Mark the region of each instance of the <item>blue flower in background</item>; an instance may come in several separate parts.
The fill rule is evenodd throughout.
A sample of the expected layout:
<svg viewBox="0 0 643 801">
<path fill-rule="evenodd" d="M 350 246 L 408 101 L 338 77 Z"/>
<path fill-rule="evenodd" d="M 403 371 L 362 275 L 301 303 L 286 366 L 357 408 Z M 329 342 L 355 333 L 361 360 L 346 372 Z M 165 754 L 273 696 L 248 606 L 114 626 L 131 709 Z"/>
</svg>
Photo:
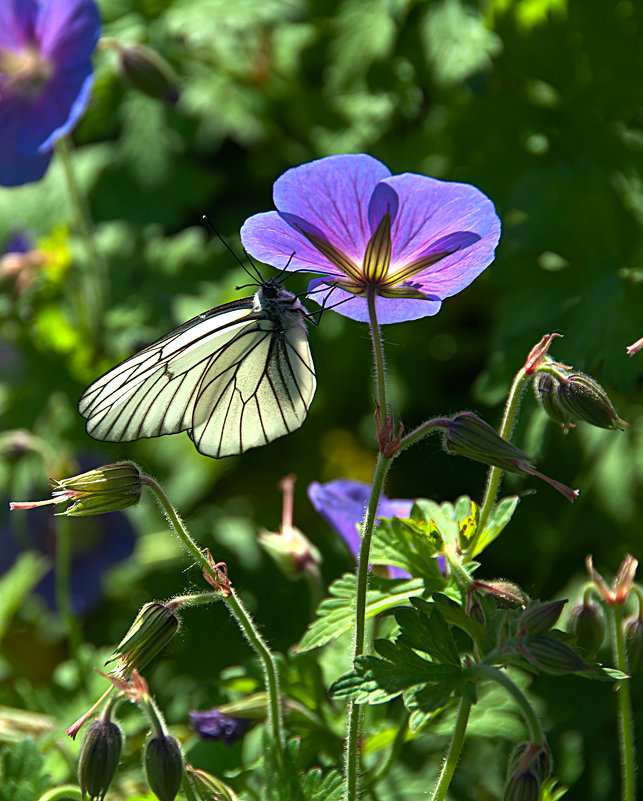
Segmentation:
<svg viewBox="0 0 643 801">
<path fill-rule="evenodd" d="M 72 130 L 87 106 L 93 81 L 91 57 L 100 33 L 100 16 L 94 0 L 0 0 L 0 185 L 14 186 L 37 180 L 43 176 L 48 166 L 55 142 Z"/>
<path fill-rule="evenodd" d="M 241 232 L 242 245 L 250 255 L 266 263 L 289 270 L 316 272 L 324 277 L 311 281 L 308 294 L 321 305 L 332 291 L 330 306 L 343 315 L 358 321 L 368 321 L 367 288 L 376 293 L 379 323 L 392 323 L 434 315 L 439 311 L 442 300 L 464 290 L 493 260 L 500 233 L 500 221 L 489 198 L 472 185 L 442 181 L 410 172 L 393 176 L 385 165 L 366 154 L 344 154 L 323 158 L 288 170 L 274 184 L 273 197 L 276 210 L 255 215 L 244 222 Z"/>
<path fill-rule="evenodd" d="M 199 711 L 190 711 L 189 715 L 192 727 L 203 740 L 219 740 L 230 746 L 242 737 L 249 727 L 252 721 L 246 718 L 238 718 L 222 712 L 215 707 L 209 710 Z"/>
<path fill-rule="evenodd" d="M 347 479 L 339 479 L 323 484 L 313 481 L 308 488 L 308 495 L 317 512 L 341 535 L 354 557 L 357 557 L 360 546 L 360 537 L 358 525 L 362 522 L 370 494 L 370 485 L 359 481 Z M 408 518 L 414 502 L 413 500 L 396 499 L 391 500 L 382 495 L 377 510 L 377 518 Z M 409 572 L 395 566 L 389 566 L 389 573 L 392 578 L 409 578 Z"/>
</svg>

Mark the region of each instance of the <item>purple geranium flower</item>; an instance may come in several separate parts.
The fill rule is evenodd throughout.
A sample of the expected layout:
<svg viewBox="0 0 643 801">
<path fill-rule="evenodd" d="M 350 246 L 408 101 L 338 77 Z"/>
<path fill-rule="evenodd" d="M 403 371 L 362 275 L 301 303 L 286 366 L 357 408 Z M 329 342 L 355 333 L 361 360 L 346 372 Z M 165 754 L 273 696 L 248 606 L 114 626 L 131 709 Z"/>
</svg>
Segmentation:
<svg viewBox="0 0 643 801">
<path fill-rule="evenodd" d="M 463 290 L 491 263 L 500 234 L 500 223 L 491 200 L 472 185 L 442 181 L 411 173 L 392 176 L 386 165 L 365 154 L 346 154 L 323 158 L 286 171 L 274 184 L 273 197 L 277 210 L 250 217 L 242 226 L 241 237 L 246 252 L 263 262 L 288 269 L 321 273 L 308 287 L 317 303 L 323 303 L 332 290 L 332 304 L 340 314 L 359 321 L 368 321 L 367 292 L 378 296 L 377 307 L 379 323 L 392 323 L 437 314 L 443 299 Z"/>
<path fill-rule="evenodd" d="M 219 708 L 215 707 L 209 710 L 199 711 L 190 711 L 189 715 L 192 727 L 203 740 L 220 740 L 230 746 L 243 736 L 250 725 L 252 721 L 246 718 L 238 718 L 221 712 Z"/>
<path fill-rule="evenodd" d="M 54 143 L 72 130 L 88 103 L 93 78 L 90 58 L 100 34 L 100 16 L 94 0 L 0 0 L 0 185 L 13 186 L 40 179 L 48 167 Z"/>
<path fill-rule="evenodd" d="M 313 481 L 308 488 L 308 495 L 314 507 L 325 520 L 342 536 L 353 556 L 357 557 L 360 546 L 360 535 L 357 526 L 362 522 L 370 494 L 370 485 L 359 481 L 347 479 L 339 479 L 323 484 Z M 382 495 L 377 510 L 377 518 L 408 518 L 414 502 L 413 500 L 396 499 L 391 500 Z M 408 572 L 395 566 L 389 566 L 391 578 L 410 577 Z"/>
</svg>

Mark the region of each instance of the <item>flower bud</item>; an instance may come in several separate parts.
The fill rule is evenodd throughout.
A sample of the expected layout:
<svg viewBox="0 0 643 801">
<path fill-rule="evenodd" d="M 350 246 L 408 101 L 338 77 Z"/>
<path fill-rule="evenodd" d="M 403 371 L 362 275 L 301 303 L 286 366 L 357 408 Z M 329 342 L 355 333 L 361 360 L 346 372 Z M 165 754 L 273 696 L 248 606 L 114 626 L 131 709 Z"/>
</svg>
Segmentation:
<svg viewBox="0 0 643 801">
<path fill-rule="evenodd" d="M 282 527 L 281 532 L 273 532 L 263 529 L 259 532 L 258 541 L 274 559 L 285 574 L 289 576 L 298 576 L 304 573 L 318 573 L 321 560 L 321 553 L 307 537 L 295 526 Z"/>
<path fill-rule="evenodd" d="M 119 763 L 122 746 L 122 735 L 120 729 L 115 723 L 97 718 L 86 730 L 81 745 L 78 766 L 78 779 L 83 798 L 88 795 L 90 801 L 102 801 L 114 776 Z"/>
<path fill-rule="evenodd" d="M 562 600 L 543 603 L 532 604 L 522 613 L 518 621 L 518 630 L 532 636 L 548 631 L 553 627 L 561 615 L 563 607 L 567 602 L 567 600 Z"/>
<path fill-rule="evenodd" d="M 524 475 L 533 475 L 547 482 L 573 502 L 578 495 L 578 490 L 574 490 L 538 472 L 534 466 L 534 459 L 502 437 L 491 426 L 471 412 L 463 412 L 450 419 L 440 419 L 440 427 L 445 428 L 444 443 L 447 452 L 498 467 L 506 471 Z"/>
<path fill-rule="evenodd" d="M 504 579 L 496 579 L 492 580 L 474 580 L 474 588 L 478 591 L 493 596 L 497 601 L 501 601 L 503 606 L 510 608 L 525 606 L 529 603 L 529 596 L 516 584 Z"/>
<path fill-rule="evenodd" d="M 591 377 L 581 373 L 573 373 L 561 382 L 560 393 L 561 401 L 576 419 L 583 420 L 596 427 L 608 429 L 622 429 L 630 425 L 619 417 L 604 389 Z"/>
<path fill-rule="evenodd" d="M 576 427 L 566 406 L 561 403 L 559 396 L 560 382 L 551 374 L 539 372 L 536 376 L 533 386 L 535 395 L 537 400 L 545 412 L 551 420 L 561 425 L 564 433 L 567 434 L 570 428 Z"/>
<path fill-rule="evenodd" d="M 544 782 L 551 775 L 551 753 L 549 747 L 546 743 L 538 744 L 527 742 L 517 745 L 509 759 L 507 775 L 508 781 L 512 776 L 527 772 L 531 772 L 538 778 L 540 782 Z"/>
<path fill-rule="evenodd" d="M 183 771 L 183 758 L 178 741 L 170 735 L 159 735 L 151 738 L 147 744 L 144 756 L 144 764 L 148 784 L 150 788 L 160 801 L 174 801 L 180 787 Z"/>
<path fill-rule="evenodd" d="M 601 606 L 593 602 L 575 604 L 571 609 L 568 624 L 568 629 L 576 638 L 578 645 L 593 659 L 603 643 L 605 632 L 605 620 Z"/>
<path fill-rule="evenodd" d="M 546 413 L 556 422 L 561 424 L 566 433 L 572 425 L 571 420 L 582 420 L 596 427 L 608 429 L 621 429 L 630 425 L 619 417 L 603 387 L 591 377 L 582 373 L 573 373 L 562 370 L 559 366 L 555 373 L 541 372 L 537 374 L 535 385 L 536 395 Z"/>
<path fill-rule="evenodd" d="M 186 765 L 190 780 L 194 788 L 201 798 L 211 801 L 211 799 L 216 799 L 216 801 L 238 801 L 238 797 L 234 791 L 226 784 L 221 780 L 204 770 L 192 768 L 190 765 Z"/>
<path fill-rule="evenodd" d="M 118 667 L 113 670 L 114 674 L 121 676 L 129 676 L 133 669 L 139 670 L 156 656 L 167 644 L 179 628 L 179 619 L 175 612 L 169 607 L 157 602 L 149 602 L 142 607 L 126 635 L 115 649 L 107 664 L 119 660 Z"/>
<path fill-rule="evenodd" d="M 150 97 L 166 101 L 174 105 L 179 99 L 178 80 L 168 62 L 155 51 L 142 45 L 134 45 L 132 46 L 119 48 L 120 64 L 123 73 L 132 86 Z"/>
<path fill-rule="evenodd" d="M 643 664 L 643 620 L 638 617 L 634 617 L 625 621 L 625 646 L 628 668 L 631 673 L 637 672 Z"/>
<path fill-rule="evenodd" d="M 511 777 L 507 783 L 503 797 L 503 801 L 539 801 L 541 783 L 537 776 L 531 771 L 527 771 Z"/>
<path fill-rule="evenodd" d="M 51 499 L 33 502 L 10 502 L 10 510 L 23 510 L 45 505 L 53 505 L 71 501 L 71 506 L 59 513 L 68 516 L 96 515 L 112 511 L 118 511 L 137 504 L 140 498 L 142 487 L 141 475 L 135 463 L 125 461 L 104 466 L 76 476 L 60 480 L 50 479 L 50 483 L 54 488 Z"/>
<path fill-rule="evenodd" d="M 528 661 L 546 672 L 553 673 L 571 673 L 583 670 L 589 667 L 583 658 L 571 647 L 548 634 L 541 634 L 525 638 L 521 644 L 521 650 Z"/>
</svg>

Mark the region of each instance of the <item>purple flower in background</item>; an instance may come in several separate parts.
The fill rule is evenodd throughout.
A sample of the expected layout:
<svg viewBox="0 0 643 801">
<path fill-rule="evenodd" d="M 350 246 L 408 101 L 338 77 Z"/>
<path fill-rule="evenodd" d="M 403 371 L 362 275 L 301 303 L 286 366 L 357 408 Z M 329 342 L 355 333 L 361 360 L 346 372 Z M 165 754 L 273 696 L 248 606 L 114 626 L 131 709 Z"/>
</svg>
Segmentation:
<svg viewBox="0 0 643 801">
<path fill-rule="evenodd" d="M 239 718 L 221 712 L 219 708 L 215 707 L 209 710 L 201 711 L 190 711 L 189 714 L 192 727 L 202 739 L 219 740 L 231 745 L 243 736 L 251 723 L 251 719 Z"/>
<path fill-rule="evenodd" d="M 54 142 L 71 131 L 83 113 L 89 100 L 93 77 L 90 58 L 100 34 L 100 16 L 94 0 L 0 0 L 0 185 L 13 186 L 40 179 L 48 167 Z"/>
<path fill-rule="evenodd" d="M 360 535 L 357 526 L 362 522 L 370 494 L 370 485 L 362 482 L 348 479 L 339 479 L 323 484 L 313 481 L 308 488 L 308 495 L 317 512 L 342 536 L 353 556 L 357 557 L 360 546 Z M 414 501 L 399 499 L 391 500 L 382 495 L 377 512 L 378 518 L 408 518 Z M 389 566 L 391 578 L 409 578 L 409 572 L 395 566 Z"/>
<path fill-rule="evenodd" d="M 277 211 L 258 214 L 246 220 L 240 233 L 246 252 L 259 260 L 285 269 L 314 272 L 323 275 L 308 285 L 315 301 L 322 304 L 332 291 L 330 302 L 337 312 L 357 321 L 368 321 L 367 290 L 378 294 L 377 307 L 379 323 L 392 323 L 437 314 L 443 299 L 463 290 L 491 263 L 500 234 L 500 221 L 489 198 L 472 185 L 442 181 L 412 173 L 393 176 L 385 165 L 366 154 L 346 154 L 323 158 L 286 171 L 274 184 L 273 197 Z"/>
</svg>

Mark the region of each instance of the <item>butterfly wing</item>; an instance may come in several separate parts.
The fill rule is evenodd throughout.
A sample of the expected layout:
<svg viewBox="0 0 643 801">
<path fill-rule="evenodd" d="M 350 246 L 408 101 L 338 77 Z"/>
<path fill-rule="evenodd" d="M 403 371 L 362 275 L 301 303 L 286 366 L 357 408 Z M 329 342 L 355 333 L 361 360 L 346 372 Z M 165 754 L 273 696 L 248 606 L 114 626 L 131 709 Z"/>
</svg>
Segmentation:
<svg viewBox="0 0 643 801">
<path fill-rule="evenodd" d="M 293 325 L 283 332 L 274 329 L 272 321 L 261 319 L 235 342 L 235 359 L 214 360 L 205 373 L 194 409 L 193 426 L 190 435 L 200 452 L 217 458 L 266 444 L 299 428 L 304 421 L 316 388 L 316 378 L 305 329 L 301 324 Z"/>
<path fill-rule="evenodd" d="M 303 323 L 298 319 L 282 330 L 255 308 L 251 297 L 214 309 L 189 321 L 108 372 L 89 387 L 80 399 L 79 411 L 87 420 L 87 431 L 94 438 L 107 441 L 128 441 L 187 430 L 199 451 L 206 455 L 218 457 L 240 453 L 293 431 L 302 424 L 316 388 L 314 370 Z"/>
</svg>

